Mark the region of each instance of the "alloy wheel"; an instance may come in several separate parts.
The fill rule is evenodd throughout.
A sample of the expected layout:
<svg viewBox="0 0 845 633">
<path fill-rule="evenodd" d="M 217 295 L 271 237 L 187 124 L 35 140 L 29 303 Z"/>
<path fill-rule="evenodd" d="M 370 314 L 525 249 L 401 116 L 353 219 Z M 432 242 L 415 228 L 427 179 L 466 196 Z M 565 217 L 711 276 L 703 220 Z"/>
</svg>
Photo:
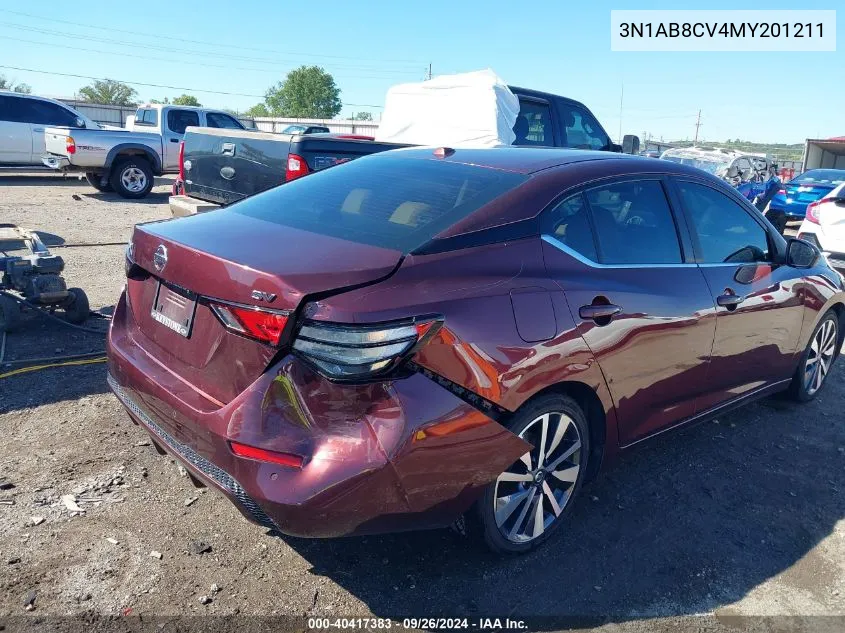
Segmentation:
<svg viewBox="0 0 845 633">
<path fill-rule="evenodd" d="M 519 437 L 532 444 L 534 448 L 525 454 L 498 477 L 495 483 L 493 498 L 495 521 L 500 532 L 509 542 L 521 544 L 529 542 L 543 535 L 560 516 L 572 497 L 581 467 L 581 438 L 576 424 L 567 414 L 559 412 L 549 412 L 536 417 L 519 433 Z"/>
<path fill-rule="evenodd" d="M 126 190 L 133 193 L 137 193 L 143 191 L 147 184 L 147 178 L 142 170 L 134 166 L 130 166 L 123 170 L 121 174 L 121 183 Z"/>
<path fill-rule="evenodd" d="M 821 388 L 833 362 L 836 354 L 836 347 L 838 339 L 835 319 L 827 319 L 817 332 L 812 341 L 804 369 L 804 383 L 807 394 L 811 396 Z"/>
</svg>

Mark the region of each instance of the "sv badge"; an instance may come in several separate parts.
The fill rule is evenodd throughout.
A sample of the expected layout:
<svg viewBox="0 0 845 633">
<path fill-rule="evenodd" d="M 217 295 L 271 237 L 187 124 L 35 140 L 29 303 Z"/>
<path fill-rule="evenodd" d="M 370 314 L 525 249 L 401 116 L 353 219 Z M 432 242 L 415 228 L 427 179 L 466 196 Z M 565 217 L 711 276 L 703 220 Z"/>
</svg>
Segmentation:
<svg viewBox="0 0 845 633">
<path fill-rule="evenodd" d="M 252 299 L 260 301 L 264 301 L 270 303 L 276 299 L 277 295 L 272 293 L 256 290 L 252 290 L 251 295 Z"/>
</svg>

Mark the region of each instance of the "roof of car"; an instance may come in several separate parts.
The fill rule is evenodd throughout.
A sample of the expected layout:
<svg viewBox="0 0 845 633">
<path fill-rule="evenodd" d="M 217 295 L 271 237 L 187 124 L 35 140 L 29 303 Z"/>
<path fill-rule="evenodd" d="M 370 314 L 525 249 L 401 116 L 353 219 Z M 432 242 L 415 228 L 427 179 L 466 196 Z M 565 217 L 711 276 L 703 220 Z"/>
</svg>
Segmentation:
<svg viewBox="0 0 845 633">
<path fill-rule="evenodd" d="M 390 152 L 395 156 L 458 163 L 527 174 L 562 165 L 589 161 L 619 159 L 639 160 L 641 158 L 612 152 L 555 148 L 517 147 L 508 146 L 491 148 L 457 148 L 443 157 L 435 156 L 436 147 L 416 148 L 408 148 Z"/>
</svg>

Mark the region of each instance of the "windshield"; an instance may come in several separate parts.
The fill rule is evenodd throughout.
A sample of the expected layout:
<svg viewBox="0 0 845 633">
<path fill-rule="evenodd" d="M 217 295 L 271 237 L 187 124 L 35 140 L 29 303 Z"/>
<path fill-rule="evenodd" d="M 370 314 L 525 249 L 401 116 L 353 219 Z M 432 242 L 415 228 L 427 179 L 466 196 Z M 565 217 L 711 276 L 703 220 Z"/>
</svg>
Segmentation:
<svg viewBox="0 0 845 633">
<path fill-rule="evenodd" d="M 790 184 L 809 185 L 837 185 L 845 182 L 845 170 L 829 169 L 816 169 L 805 172 L 791 181 Z"/>
<path fill-rule="evenodd" d="M 230 210 L 247 216 L 320 234 L 401 251 L 407 253 L 425 244 L 434 236 L 495 198 L 525 181 L 527 176 L 498 170 L 455 163 L 377 155 L 359 159 L 282 185 L 232 206 Z"/>
<path fill-rule="evenodd" d="M 281 132 L 284 134 L 292 134 L 299 133 L 305 130 L 305 126 L 297 125 L 291 125 L 287 127 Z"/>
</svg>

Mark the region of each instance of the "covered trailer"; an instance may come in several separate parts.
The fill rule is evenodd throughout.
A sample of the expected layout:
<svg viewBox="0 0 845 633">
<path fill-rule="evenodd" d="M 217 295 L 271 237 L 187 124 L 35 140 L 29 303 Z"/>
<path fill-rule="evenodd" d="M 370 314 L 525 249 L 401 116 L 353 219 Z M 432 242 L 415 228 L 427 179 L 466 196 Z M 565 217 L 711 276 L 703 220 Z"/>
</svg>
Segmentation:
<svg viewBox="0 0 845 633">
<path fill-rule="evenodd" d="M 803 171 L 822 168 L 833 169 L 845 169 L 845 137 L 835 137 L 827 139 L 806 139 L 803 157 Z"/>
</svg>

